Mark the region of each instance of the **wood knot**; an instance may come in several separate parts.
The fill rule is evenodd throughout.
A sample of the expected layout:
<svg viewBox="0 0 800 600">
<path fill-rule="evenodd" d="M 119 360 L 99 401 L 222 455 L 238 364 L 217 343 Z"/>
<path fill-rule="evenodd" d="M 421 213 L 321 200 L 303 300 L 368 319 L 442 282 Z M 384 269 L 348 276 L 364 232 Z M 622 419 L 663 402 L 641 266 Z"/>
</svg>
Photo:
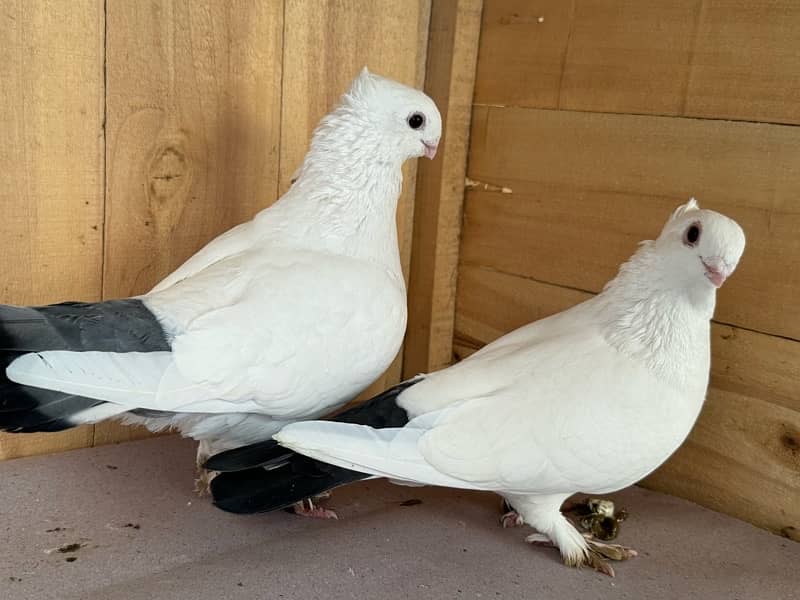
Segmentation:
<svg viewBox="0 0 800 600">
<path fill-rule="evenodd" d="M 170 144 L 159 149 L 151 162 L 148 171 L 148 189 L 150 198 L 162 204 L 188 188 L 190 177 L 190 166 L 186 156 L 182 149 L 174 144 Z"/>
<path fill-rule="evenodd" d="M 721 333 L 720 334 L 721 339 L 726 340 L 728 340 L 736 337 L 736 335 L 735 330 L 731 327 L 725 327 Z"/>
<path fill-rule="evenodd" d="M 792 526 L 788 526 L 781 529 L 781 535 L 796 542 L 800 542 L 800 529 Z"/>
<path fill-rule="evenodd" d="M 800 441 L 797 436 L 787 431 L 781 435 L 780 441 L 782 445 L 794 454 L 800 451 Z"/>
</svg>

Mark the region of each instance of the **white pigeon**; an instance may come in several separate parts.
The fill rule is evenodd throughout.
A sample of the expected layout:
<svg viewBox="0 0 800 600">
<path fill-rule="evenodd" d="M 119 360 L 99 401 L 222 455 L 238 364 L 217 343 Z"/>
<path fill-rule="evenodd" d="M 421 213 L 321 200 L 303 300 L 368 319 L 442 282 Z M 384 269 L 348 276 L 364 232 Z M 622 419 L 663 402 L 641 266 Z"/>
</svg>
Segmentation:
<svg viewBox="0 0 800 600">
<path fill-rule="evenodd" d="M 156 429 L 171 426 L 200 441 L 199 462 L 212 452 L 268 438 L 285 424 L 298 419 L 318 417 L 353 399 L 388 367 L 398 351 L 406 328 L 406 290 L 399 257 L 395 215 L 402 184 L 402 164 L 411 157 L 434 157 L 441 133 L 441 117 L 433 101 L 423 93 L 371 73 L 365 67 L 336 107 L 315 129 L 309 150 L 291 188 L 273 205 L 246 222 L 217 237 L 148 293 L 138 298 L 97 303 L 71 303 L 35 308 L 0 306 L 0 343 L 6 376 L 0 385 L 0 429 L 19 432 L 50 431 L 118 417 Z"/>
<path fill-rule="evenodd" d="M 687 437 L 703 405 L 710 376 L 710 324 L 718 288 L 735 269 L 746 244 L 741 226 L 726 216 L 699 208 L 694 199 L 676 210 L 655 241 L 646 241 L 599 295 L 572 308 L 513 331 L 450 368 L 412 380 L 333 420 L 290 424 L 274 436 L 279 444 L 269 442 L 220 454 L 208 461 L 224 471 L 211 485 L 217 506 L 235 512 L 267 511 L 292 502 L 294 494 L 309 495 L 370 475 L 408 482 L 498 492 L 517 511 L 504 516 L 504 523 L 526 523 L 538 530 L 527 541 L 556 545 L 569 566 L 589 565 L 614 575 L 604 557 L 620 560 L 636 554 L 632 550 L 586 538 L 560 513 L 561 504 L 574 493 L 604 494 L 634 484 L 663 463 Z M 265 464 L 270 470 L 249 468 Z"/>
</svg>

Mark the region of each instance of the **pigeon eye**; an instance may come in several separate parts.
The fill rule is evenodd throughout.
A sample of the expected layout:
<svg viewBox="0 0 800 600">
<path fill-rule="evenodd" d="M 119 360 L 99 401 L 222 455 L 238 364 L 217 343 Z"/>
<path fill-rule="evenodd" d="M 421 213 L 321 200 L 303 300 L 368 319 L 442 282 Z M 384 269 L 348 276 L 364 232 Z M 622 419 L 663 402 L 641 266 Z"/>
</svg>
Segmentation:
<svg viewBox="0 0 800 600">
<path fill-rule="evenodd" d="M 407 118 L 407 122 L 410 128 L 415 130 L 419 130 L 424 126 L 425 122 L 425 118 L 423 114 L 419 112 L 415 112 Z"/>
<path fill-rule="evenodd" d="M 694 223 L 686 229 L 684 234 L 683 239 L 684 244 L 690 247 L 694 247 L 699 240 L 701 232 L 701 228 L 699 223 Z"/>
</svg>

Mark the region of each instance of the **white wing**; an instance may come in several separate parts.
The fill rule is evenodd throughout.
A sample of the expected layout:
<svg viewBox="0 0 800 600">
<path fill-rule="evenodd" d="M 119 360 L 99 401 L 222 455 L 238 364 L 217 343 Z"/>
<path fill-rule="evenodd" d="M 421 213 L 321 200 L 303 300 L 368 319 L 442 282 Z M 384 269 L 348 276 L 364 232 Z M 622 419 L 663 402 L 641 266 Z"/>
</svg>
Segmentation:
<svg viewBox="0 0 800 600">
<path fill-rule="evenodd" d="M 267 252 L 245 252 L 220 261 L 160 293 L 147 296 L 144 301 L 173 332 L 172 352 L 148 354 L 45 352 L 19 357 L 7 371 L 13 381 L 109 401 L 129 407 L 178 412 L 254 412 L 282 418 L 310 417 L 349 400 L 381 373 L 397 352 L 406 321 L 403 282 L 393 282 L 387 272 L 367 263 L 319 253 L 274 248 Z"/>
</svg>

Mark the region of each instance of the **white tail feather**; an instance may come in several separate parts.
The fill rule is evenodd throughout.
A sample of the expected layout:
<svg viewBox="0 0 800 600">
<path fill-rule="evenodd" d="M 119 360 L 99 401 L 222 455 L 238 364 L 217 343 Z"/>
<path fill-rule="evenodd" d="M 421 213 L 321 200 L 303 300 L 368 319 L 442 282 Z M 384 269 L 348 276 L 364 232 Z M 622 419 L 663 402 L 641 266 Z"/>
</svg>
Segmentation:
<svg viewBox="0 0 800 600">
<path fill-rule="evenodd" d="M 311 421 L 290 424 L 273 437 L 282 445 L 301 454 L 338 466 L 391 479 L 423 484 L 472 489 L 482 489 L 471 483 L 450 477 L 434 469 L 418 451 L 418 441 L 427 430 L 416 428 L 397 428 L 375 429 L 366 426 L 326 421 Z"/>
<path fill-rule="evenodd" d="M 47 352 L 26 354 L 14 360 L 6 369 L 7 376 L 14 382 L 110 402 L 129 407 L 150 407 L 163 373 L 172 360 L 170 352 L 127 353 L 48 351 Z"/>
</svg>

